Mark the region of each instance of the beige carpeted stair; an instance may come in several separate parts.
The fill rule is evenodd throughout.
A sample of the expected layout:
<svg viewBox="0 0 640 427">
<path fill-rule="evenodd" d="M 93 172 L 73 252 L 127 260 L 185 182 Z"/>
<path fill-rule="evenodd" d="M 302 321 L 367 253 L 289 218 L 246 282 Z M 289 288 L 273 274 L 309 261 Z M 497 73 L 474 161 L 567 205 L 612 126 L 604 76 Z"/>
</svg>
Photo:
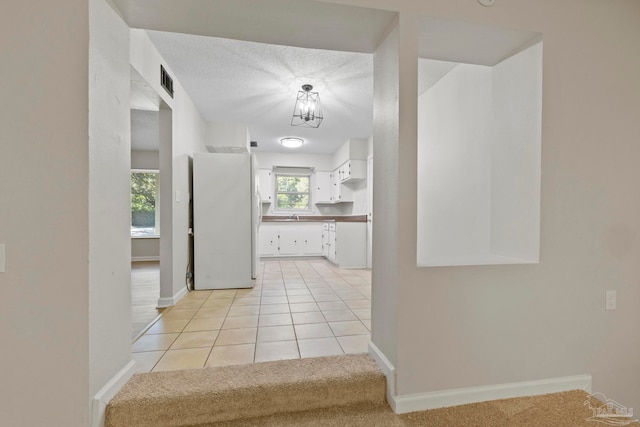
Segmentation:
<svg viewBox="0 0 640 427">
<path fill-rule="evenodd" d="M 107 407 L 105 426 L 110 427 L 133 426 L 137 427 L 186 426 L 195 426 L 234 420 L 235 421 L 286 413 L 361 405 L 386 408 L 386 387 L 385 378 L 372 358 L 365 355 L 348 355 L 331 357 L 291 360 L 224 367 L 162 372 L 135 375 L 112 400 Z"/>
<path fill-rule="evenodd" d="M 500 427 L 592 427 L 603 425 L 602 420 L 588 420 L 594 413 L 585 403 L 589 397 L 586 392 L 579 390 L 536 396 L 491 401 L 399 415 L 392 412 L 385 399 L 386 389 L 385 379 L 372 359 L 364 354 L 321 358 L 290 360 L 229 367 L 141 374 L 133 377 L 107 406 L 106 427 L 184 426 L 197 427 L 409 427 L 427 426 L 432 427 L 483 426 Z M 627 425 L 636 427 L 640 424 L 629 421 Z"/>
</svg>

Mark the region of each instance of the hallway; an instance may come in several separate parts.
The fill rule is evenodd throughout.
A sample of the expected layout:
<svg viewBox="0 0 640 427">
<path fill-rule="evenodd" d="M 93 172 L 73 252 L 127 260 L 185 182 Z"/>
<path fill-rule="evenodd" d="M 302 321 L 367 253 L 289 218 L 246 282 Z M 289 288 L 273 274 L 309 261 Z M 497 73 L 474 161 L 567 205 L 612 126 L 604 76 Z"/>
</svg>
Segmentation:
<svg viewBox="0 0 640 427">
<path fill-rule="evenodd" d="M 289 260 L 263 260 L 259 266 L 259 272 L 254 289 L 233 290 L 195 291 L 190 293 L 169 310 L 133 344 L 132 350 L 139 372 L 145 372 L 219 366 L 275 360 L 367 352 L 370 337 L 371 299 L 371 271 L 339 269 L 326 260 Z"/>
<path fill-rule="evenodd" d="M 131 300 L 132 322 L 132 339 L 135 340 L 147 327 L 152 322 L 161 314 L 164 309 L 157 308 L 159 292 L 159 262 L 155 261 L 147 262 L 131 262 Z"/>
</svg>

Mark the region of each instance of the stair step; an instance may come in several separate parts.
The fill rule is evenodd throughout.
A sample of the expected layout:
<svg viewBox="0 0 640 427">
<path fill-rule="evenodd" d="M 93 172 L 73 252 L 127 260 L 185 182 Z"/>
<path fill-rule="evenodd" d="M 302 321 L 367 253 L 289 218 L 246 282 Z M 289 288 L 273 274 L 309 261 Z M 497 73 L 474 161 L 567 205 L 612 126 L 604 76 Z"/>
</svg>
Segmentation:
<svg viewBox="0 0 640 427">
<path fill-rule="evenodd" d="M 105 427 L 135 426 L 139 427 L 188 426 L 268 416 L 272 415 L 334 407 L 343 407 L 363 404 L 384 405 L 386 397 L 386 385 L 385 378 L 373 359 L 366 355 L 347 355 L 327 357 L 289 360 L 223 367 L 136 374 L 111 401 L 107 407 Z"/>
<path fill-rule="evenodd" d="M 320 426 L 361 427 L 381 426 L 388 427 L 405 427 L 412 424 L 408 424 L 392 411 L 386 401 L 384 404 L 362 403 L 355 405 L 318 409 L 302 412 L 273 414 L 268 416 L 246 419 L 241 419 L 217 423 L 204 424 L 190 427 L 316 427 Z"/>
</svg>

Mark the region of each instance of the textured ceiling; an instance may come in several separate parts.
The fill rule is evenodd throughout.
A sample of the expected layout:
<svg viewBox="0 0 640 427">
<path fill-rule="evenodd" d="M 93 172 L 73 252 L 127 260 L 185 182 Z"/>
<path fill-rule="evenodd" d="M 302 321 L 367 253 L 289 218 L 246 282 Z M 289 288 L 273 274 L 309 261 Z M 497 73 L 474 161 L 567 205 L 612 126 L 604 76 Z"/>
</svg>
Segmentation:
<svg viewBox="0 0 640 427">
<path fill-rule="evenodd" d="M 258 141 L 259 147 L 256 151 L 288 151 L 279 144 L 279 139 L 286 136 L 297 136 L 305 139 L 305 146 L 295 152 L 320 153 L 324 154 L 333 153 L 347 138 L 365 138 L 370 137 L 372 126 L 373 86 L 373 54 L 310 49 L 166 32 L 148 31 L 150 38 L 205 119 L 212 122 L 230 122 L 248 124 L 252 139 Z M 312 84 L 320 96 L 324 117 L 319 129 L 291 127 L 291 118 L 298 90 L 306 83 Z"/>
<path fill-rule="evenodd" d="M 276 141 L 283 136 L 300 136 L 309 142 L 296 152 L 332 153 L 348 137 L 368 137 L 372 132 L 372 53 L 398 14 L 392 11 L 333 4 L 329 1 L 293 0 L 153 0 L 114 0 L 130 27 L 148 29 L 153 42 L 207 120 L 246 123 L 262 151 L 283 151 Z M 419 89 L 421 93 L 452 69 L 457 62 L 491 66 L 541 39 L 541 34 L 527 31 L 492 27 L 432 17 L 420 17 L 419 56 L 433 61 L 420 60 Z M 310 83 L 320 92 L 325 118 L 319 130 L 290 127 L 290 121 L 297 90 L 304 83 Z M 143 84 L 132 82 L 132 90 L 140 93 L 139 102 L 149 101 Z M 384 7 L 395 8 L 392 1 Z"/>
</svg>

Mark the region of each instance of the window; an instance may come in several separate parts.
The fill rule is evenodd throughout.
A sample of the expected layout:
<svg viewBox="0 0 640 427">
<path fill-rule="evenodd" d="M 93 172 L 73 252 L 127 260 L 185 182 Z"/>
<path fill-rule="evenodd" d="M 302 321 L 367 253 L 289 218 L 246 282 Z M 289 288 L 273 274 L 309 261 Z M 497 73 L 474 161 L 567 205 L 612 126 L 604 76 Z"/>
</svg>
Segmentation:
<svg viewBox="0 0 640 427">
<path fill-rule="evenodd" d="M 276 209 L 283 210 L 311 210 L 310 197 L 310 175 L 276 174 Z"/>
<path fill-rule="evenodd" d="M 159 237 L 160 226 L 159 219 L 159 171 L 146 171 L 134 170 L 131 174 L 131 237 Z"/>
</svg>

